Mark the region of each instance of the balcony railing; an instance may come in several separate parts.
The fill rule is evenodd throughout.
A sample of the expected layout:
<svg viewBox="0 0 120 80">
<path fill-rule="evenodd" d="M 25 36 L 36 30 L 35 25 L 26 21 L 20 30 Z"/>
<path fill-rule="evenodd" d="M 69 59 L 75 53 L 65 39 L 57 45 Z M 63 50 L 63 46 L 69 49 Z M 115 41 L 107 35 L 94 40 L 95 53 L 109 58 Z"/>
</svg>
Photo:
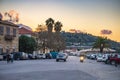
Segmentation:
<svg viewBox="0 0 120 80">
<path fill-rule="evenodd" d="M 14 39 L 13 35 L 5 35 L 4 39 L 5 37 L 5 40 L 12 41 Z"/>
</svg>

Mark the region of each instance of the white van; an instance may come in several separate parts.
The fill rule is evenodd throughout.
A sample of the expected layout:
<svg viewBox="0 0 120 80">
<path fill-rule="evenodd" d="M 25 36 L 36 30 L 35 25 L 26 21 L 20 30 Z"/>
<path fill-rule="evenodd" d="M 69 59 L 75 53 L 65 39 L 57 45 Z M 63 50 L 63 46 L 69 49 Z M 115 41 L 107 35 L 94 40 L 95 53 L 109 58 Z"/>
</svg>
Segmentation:
<svg viewBox="0 0 120 80">
<path fill-rule="evenodd" d="M 37 58 L 40 59 L 45 59 L 46 57 L 44 53 L 39 53 L 41 54 L 37 54 Z"/>
</svg>

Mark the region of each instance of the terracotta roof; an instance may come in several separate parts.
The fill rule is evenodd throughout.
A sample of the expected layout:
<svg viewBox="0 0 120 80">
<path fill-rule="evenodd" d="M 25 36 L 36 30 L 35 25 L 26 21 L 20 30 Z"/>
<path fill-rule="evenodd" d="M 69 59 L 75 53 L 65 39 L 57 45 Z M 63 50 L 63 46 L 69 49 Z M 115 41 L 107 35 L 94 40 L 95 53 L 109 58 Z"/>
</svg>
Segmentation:
<svg viewBox="0 0 120 80">
<path fill-rule="evenodd" d="M 28 30 L 32 31 L 32 28 L 23 24 L 18 24 L 19 28 L 22 28 L 23 27 L 27 29 Z"/>
<path fill-rule="evenodd" d="M 33 32 L 32 31 L 27 29 L 23 27 L 21 28 L 19 28 L 19 34 L 32 34 Z"/>
<path fill-rule="evenodd" d="M 3 20 L 1 22 L 0 20 L 0 24 L 8 25 L 16 27 L 20 27 L 19 26 L 9 21 Z"/>
</svg>

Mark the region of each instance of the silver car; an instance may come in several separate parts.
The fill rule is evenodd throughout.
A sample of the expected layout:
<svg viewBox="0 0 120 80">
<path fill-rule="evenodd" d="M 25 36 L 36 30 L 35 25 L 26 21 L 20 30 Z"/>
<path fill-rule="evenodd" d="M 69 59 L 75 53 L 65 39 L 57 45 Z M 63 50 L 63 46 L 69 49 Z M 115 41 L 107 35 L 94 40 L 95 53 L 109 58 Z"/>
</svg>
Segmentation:
<svg viewBox="0 0 120 80">
<path fill-rule="evenodd" d="M 99 62 L 103 61 L 103 55 L 102 54 L 98 54 L 96 57 L 97 62 Z"/>
<path fill-rule="evenodd" d="M 65 53 L 58 53 L 57 57 L 56 58 L 57 63 L 59 60 L 64 60 L 65 62 L 68 57 L 69 56 Z"/>
</svg>

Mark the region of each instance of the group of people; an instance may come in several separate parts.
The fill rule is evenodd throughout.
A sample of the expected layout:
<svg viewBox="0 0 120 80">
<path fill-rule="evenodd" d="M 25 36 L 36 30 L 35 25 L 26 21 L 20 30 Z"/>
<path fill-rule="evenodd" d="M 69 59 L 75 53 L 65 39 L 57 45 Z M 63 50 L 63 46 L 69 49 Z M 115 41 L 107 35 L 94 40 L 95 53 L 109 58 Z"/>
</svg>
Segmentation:
<svg viewBox="0 0 120 80">
<path fill-rule="evenodd" d="M 8 54 L 7 53 L 6 60 L 7 58 L 7 63 L 9 63 L 9 62 L 13 63 L 14 57 L 12 53 Z"/>
</svg>

